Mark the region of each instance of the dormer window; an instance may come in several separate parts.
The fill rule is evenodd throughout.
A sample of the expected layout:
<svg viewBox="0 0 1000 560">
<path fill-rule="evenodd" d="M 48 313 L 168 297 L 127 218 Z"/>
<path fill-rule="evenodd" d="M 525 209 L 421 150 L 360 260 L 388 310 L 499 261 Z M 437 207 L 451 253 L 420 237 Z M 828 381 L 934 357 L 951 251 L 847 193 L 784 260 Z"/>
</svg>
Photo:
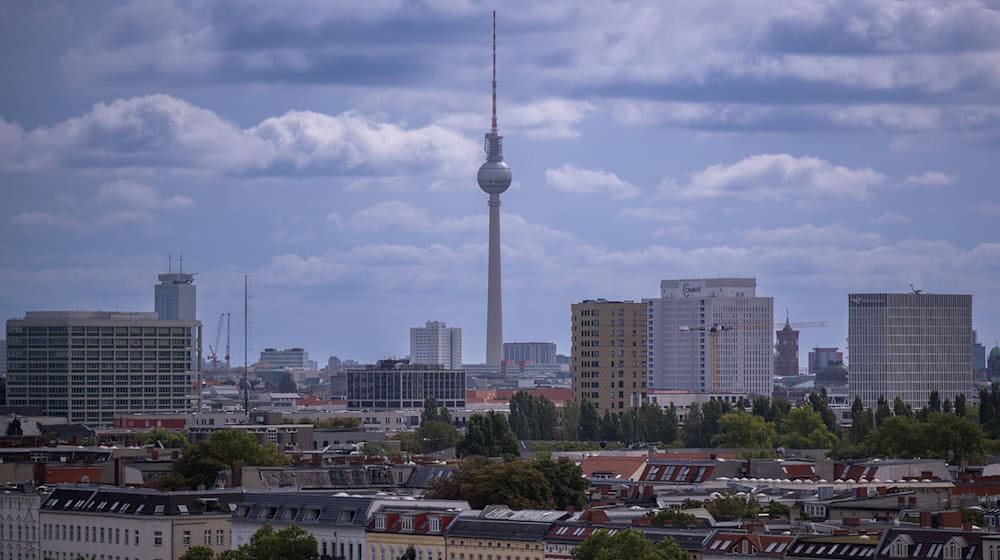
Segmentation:
<svg viewBox="0 0 1000 560">
<path fill-rule="evenodd" d="M 386 525 L 386 516 L 383 514 L 377 514 L 375 517 L 375 529 L 384 530 Z"/>
<path fill-rule="evenodd" d="M 401 527 L 403 531 L 413 531 L 413 515 L 403 515 L 402 518 L 402 527 Z"/>
<path fill-rule="evenodd" d="M 432 517 L 430 520 L 430 532 L 436 532 L 434 533 L 440 532 L 440 518 Z"/>
</svg>

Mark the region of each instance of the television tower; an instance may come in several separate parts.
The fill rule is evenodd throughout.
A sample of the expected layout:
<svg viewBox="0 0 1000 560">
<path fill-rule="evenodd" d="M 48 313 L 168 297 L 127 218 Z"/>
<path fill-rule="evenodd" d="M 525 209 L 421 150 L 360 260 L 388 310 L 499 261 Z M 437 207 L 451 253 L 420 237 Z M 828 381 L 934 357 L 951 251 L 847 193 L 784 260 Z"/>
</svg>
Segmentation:
<svg viewBox="0 0 1000 560">
<path fill-rule="evenodd" d="M 493 14 L 493 40 L 492 63 L 493 70 L 492 87 L 492 115 L 490 131 L 485 134 L 484 148 L 486 155 L 486 161 L 479 169 L 477 179 L 480 188 L 489 194 L 489 238 L 486 353 L 486 363 L 500 365 L 503 355 L 503 344 L 500 243 L 500 194 L 506 191 L 511 184 L 512 176 L 509 166 L 503 161 L 502 138 L 498 133 L 496 103 L 496 13 L 494 9 Z"/>
</svg>

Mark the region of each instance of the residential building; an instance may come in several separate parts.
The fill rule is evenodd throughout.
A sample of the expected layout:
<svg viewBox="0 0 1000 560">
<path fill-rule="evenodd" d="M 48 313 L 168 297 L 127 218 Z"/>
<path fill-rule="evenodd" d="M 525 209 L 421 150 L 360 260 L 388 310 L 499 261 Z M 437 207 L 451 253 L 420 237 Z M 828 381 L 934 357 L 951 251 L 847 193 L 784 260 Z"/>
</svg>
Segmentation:
<svg viewBox="0 0 1000 560">
<path fill-rule="evenodd" d="M 291 348 L 280 350 L 273 348 L 265 348 L 260 354 L 259 364 L 268 364 L 274 368 L 304 369 L 317 370 L 315 361 L 309 360 L 308 352 L 301 348 Z"/>
<path fill-rule="evenodd" d="M 563 511 L 533 510 L 512 511 L 505 506 L 497 506 L 485 509 L 475 514 L 462 515 L 453 521 L 447 532 L 446 536 L 448 560 L 472 560 L 487 559 L 491 556 L 497 560 L 505 559 L 509 556 L 511 560 L 545 560 L 545 536 L 553 522 L 569 518 L 573 513 Z"/>
<path fill-rule="evenodd" d="M 972 335 L 973 344 L 972 347 L 972 363 L 973 371 L 979 372 L 987 369 L 986 350 L 985 346 L 978 341 L 977 331 L 973 330 Z M 0 364 L 0 373 L 4 372 L 2 362 Z M 2 341 L 0 341 L 0 349 L 2 349 Z"/>
<path fill-rule="evenodd" d="M 82 485 L 78 486 L 61 486 L 52 491 L 41 505 L 39 516 L 41 535 L 41 556 L 54 560 L 74 560 L 78 558 L 114 560 L 178 560 L 192 545 L 210 546 L 216 554 L 231 548 L 230 532 L 233 510 L 243 492 L 236 490 L 162 492 L 156 490 Z"/>
<path fill-rule="evenodd" d="M 390 360 L 386 359 L 364 368 L 347 369 L 347 408 L 354 410 L 384 410 L 421 409 L 426 398 L 434 397 L 439 405 L 451 408 L 464 408 L 466 386 L 465 371 L 461 369 L 451 369 L 438 366 L 421 364 L 412 364 L 407 360 Z"/>
<path fill-rule="evenodd" d="M 773 341 L 773 298 L 756 296 L 756 279 L 752 278 L 669 279 L 661 281 L 661 298 L 649 300 L 649 367 L 651 384 L 654 388 L 704 392 L 739 393 L 770 396 L 773 391 L 774 358 Z"/>
<path fill-rule="evenodd" d="M 776 345 L 775 368 L 775 375 L 781 377 L 797 376 L 799 373 L 799 331 L 792 328 L 786 316 L 786 322 L 781 330 L 776 331 L 777 344 Z"/>
<path fill-rule="evenodd" d="M 957 394 L 972 395 L 972 366 L 970 349 L 972 345 L 972 295 L 908 293 L 853 293 L 848 296 L 850 366 L 849 387 L 851 401 L 858 395 L 866 407 L 875 408 L 878 398 L 883 395 L 890 403 L 897 396 L 915 409 L 926 407 L 931 391 L 937 391 L 942 401 L 949 398 L 953 403 Z"/>
<path fill-rule="evenodd" d="M 160 283 L 154 286 L 155 311 L 161 320 L 170 320 L 196 321 L 197 317 L 196 300 L 196 287 L 193 283 L 195 274 L 169 272 L 158 276 Z"/>
<path fill-rule="evenodd" d="M 607 410 L 621 414 L 625 409 L 639 406 L 647 398 L 647 381 L 646 377 L 647 361 L 647 306 L 643 302 L 598 300 L 586 300 L 571 306 L 572 324 L 572 370 L 573 398 L 578 402 L 586 400 L 596 405 L 601 412 Z"/>
<path fill-rule="evenodd" d="M 366 545 L 369 551 L 369 560 L 395 560 L 402 557 L 409 546 L 413 546 L 417 559 L 436 560 L 445 560 L 446 542 L 445 533 L 462 511 L 470 509 L 467 503 L 455 501 L 438 507 L 422 502 L 406 502 L 384 503 L 376 508 L 368 524 L 366 534 Z"/>
<path fill-rule="evenodd" d="M 812 351 L 808 353 L 808 372 L 811 374 L 816 374 L 823 368 L 832 364 L 843 364 L 843 353 L 836 347 L 814 347 Z"/>
<path fill-rule="evenodd" d="M 556 343 L 547 342 L 510 342 L 504 344 L 504 360 L 518 362 L 527 361 L 535 364 L 554 365 L 557 363 Z"/>
<path fill-rule="evenodd" d="M 189 412 L 192 403 L 194 375 L 201 371 L 201 322 L 192 320 L 163 320 L 154 312 L 64 311 L 28 312 L 23 318 L 8 320 L 6 325 L 8 370 L 7 401 L 8 405 L 41 407 L 45 415 L 67 417 L 70 422 L 80 422 L 92 425 L 110 425 L 115 415 L 130 413 Z"/>
<path fill-rule="evenodd" d="M 31 482 L 14 486 L 8 485 L 0 497 L 0 558 L 6 560 L 42 560 L 39 547 L 41 537 L 38 516 L 43 497 Z"/>
<path fill-rule="evenodd" d="M 700 556 L 702 560 L 729 560 L 742 557 L 751 558 L 784 558 L 787 548 L 794 542 L 795 537 L 791 535 L 769 535 L 754 533 L 718 531 L 706 540 Z"/>
<path fill-rule="evenodd" d="M 427 321 L 425 327 L 414 327 L 410 329 L 410 359 L 413 364 L 437 365 L 449 369 L 457 370 L 462 368 L 462 332 L 460 327 L 447 327 L 445 322 Z"/>
</svg>

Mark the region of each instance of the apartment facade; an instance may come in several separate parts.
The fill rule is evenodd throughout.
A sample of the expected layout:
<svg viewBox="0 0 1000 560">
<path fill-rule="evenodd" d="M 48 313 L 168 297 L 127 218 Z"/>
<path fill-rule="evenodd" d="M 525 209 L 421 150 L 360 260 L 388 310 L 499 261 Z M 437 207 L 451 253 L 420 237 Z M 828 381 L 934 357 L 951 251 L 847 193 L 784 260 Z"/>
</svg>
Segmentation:
<svg viewBox="0 0 1000 560">
<path fill-rule="evenodd" d="M 647 306 L 644 302 L 624 301 L 611 301 L 599 299 L 585 301 L 571 305 L 572 325 L 572 340 L 571 363 L 574 400 L 594 403 L 600 411 L 609 410 L 614 413 L 622 413 L 625 409 L 638 406 L 647 398 Z"/>
<path fill-rule="evenodd" d="M 259 363 L 266 363 L 276 368 L 305 369 L 316 369 L 316 363 L 309 360 L 308 352 L 301 348 L 290 348 L 281 350 L 274 348 L 265 348 L 260 354 Z"/>
<path fill-rule="evenodd" d="M 194 377 L 201 368 L 201 322 L 192 320 L 161 320 L 155 312 L 123 312 L 77 311 L 34 312 L 28 311 L 23 319 L 9 319 L 6 324 L 8 373 L 7 380 L 7 404 L 17 406 L 39 406 L 47 416 L 66 416 L 70 421 L 98 425 L 111 425 L 116 414 L 186 412 L 191 409 L 194 392 Z"/>
<path fill-rule="evenodd" d="M 40 553 L 40 528 L 38 518 L 42 497 L 35 489 L 33 484 L 27 483 L 15 487 L 0 494 L 0 560 L 42 560 Z"/>
<path fill-rule="evenodd" d="M 651 385 L 657 389 L 703 392 L 769 395 L 773 392 L 774 357 L 773 340 L 773 298 L 756 296 L 756 278 L 669 279 L 661 281 L 661 298 L 647 301 L 649 326 L 648 348 L 649 354 L 649 376 Z"/>
<path fill-rule="evenodd" d="M 510 342 L 504 344 L 504 360 L 518 362 L 526 361 L 540 365 L 553 365 L 557 363 L 557 351 L 555 343 L 547 342 Z"/>
<path fill-rule="evenodd" d="M 389 410 L 422 409 L 426 397 L 434 397 L 439 405 L 451 408 L 465 408 L 466 379 L 464 370 L 442 368 L 438 366 L 419 364 L 412 364 L 407 360 L 381 360 L 376 364 L 361 368 L 352 368 L 347 370 L 347 408 L 353 410 Z"/>
<path fill-rule="evenodd" d="M 470 508 L 466 502 L 455 502 L 442 505 L 438 500 L 438 506 L 428 503 L 387 503 L 377 506 L 369 521 L 366 533 L 367 544 L 370 560 L 394 560 L 403 556 L 409 546 L 413 546 L 418 559 L 431 560 L 443 560 L 447 558 L 445 533 L 462 511 Z"/>
<path fill-rule="evenodd" d="M 848 296 L 850 371 L 849 382 L 850 398 L 860 397 L 866 407 L 875 407 L 879 396 L 884 395 L 891 403 L 896 396 L 916 409 L 926 407 L 931 391 L 938 391 L 942 402 L 949 398 L 953 403 L 957 394 L 972 395 L 972 296 L 955 294 L 893 293 L 853 293 Z"/>
<path fill-rule="evenodd" d="M 427 321 L 424 327 L 414 327 L 410 329 L 410 360 L 413 364 L 436 365 L 449 369 L 457 370 L 462 368 L 462 331 L 460 327 L 447 327 L 446 322 Z"/>
</svg>

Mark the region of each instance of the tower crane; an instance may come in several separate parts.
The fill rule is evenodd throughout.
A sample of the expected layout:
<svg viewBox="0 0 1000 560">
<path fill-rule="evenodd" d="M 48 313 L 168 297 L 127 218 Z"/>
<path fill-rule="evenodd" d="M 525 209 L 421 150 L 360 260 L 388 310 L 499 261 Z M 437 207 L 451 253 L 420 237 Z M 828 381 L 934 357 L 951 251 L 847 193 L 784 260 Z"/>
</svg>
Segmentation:
<svg viewBox="0 0 1000 560">
<path fill-rule="evenodd" d="M 220 341 L 223 322 L 223 319 L 225 319 L 226 313 L 221 313 L 218 324 L 214 340 L 214 344 L 209 344 L 209 353 L 208 357 L 214 370 L 219 369 L 219 358 L 217 349 L 219 348 Z M 225 359 L 227 363 L 229 359 L 228 354 L 228 342 Z"/>
</svg>

